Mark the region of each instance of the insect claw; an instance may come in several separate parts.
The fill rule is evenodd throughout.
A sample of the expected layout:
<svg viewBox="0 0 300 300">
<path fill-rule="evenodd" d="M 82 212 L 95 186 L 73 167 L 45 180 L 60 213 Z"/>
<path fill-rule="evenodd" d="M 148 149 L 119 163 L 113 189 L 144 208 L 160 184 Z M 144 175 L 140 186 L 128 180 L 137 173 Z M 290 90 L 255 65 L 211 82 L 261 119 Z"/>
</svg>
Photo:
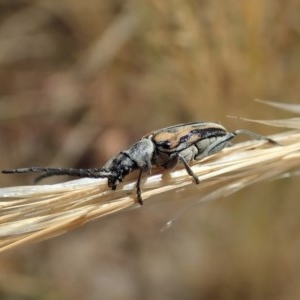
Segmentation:
<svg viewBox="0 0 300 300">
<path fill-rule="evenodd" d="M 198 176 L 194 176 L 196 177 L 193 176 L 193 177 L 195 181 L 196 184 L 200 184 L 200 180 Z"/>
<path fill-rule="evenodd" d="M 138 189 L 137 192 L 137 199 L 138 201 L 137 202 L 141 205 L 143 205 L 143 200 L 141 194 L 141 189 Z"/>
</svg>

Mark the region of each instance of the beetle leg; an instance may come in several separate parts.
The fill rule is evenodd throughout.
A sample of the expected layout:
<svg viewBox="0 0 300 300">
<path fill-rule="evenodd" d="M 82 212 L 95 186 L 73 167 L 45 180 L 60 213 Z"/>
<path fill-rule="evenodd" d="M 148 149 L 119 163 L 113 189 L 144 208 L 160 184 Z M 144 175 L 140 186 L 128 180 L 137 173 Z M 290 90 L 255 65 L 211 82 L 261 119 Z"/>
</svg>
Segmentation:
<svg viewBox="0 0 300 300">
<path fill-rule="evenodd" d="M 190 174 L 191 178 L 192 176 L 196 184 L 199 184 L 200 182 L 200 181 L 197 175 L 193 172 L 191 168 L 186 161 L 182 156 L 178 155 L 179 160 L 181 160 L 184 165 L 186 170 L 189 176 Z"/>
<path fill-rule="evenodd" d="M 265 136 L 254 133 L 254 132 L 242 129 L 240 129 L 232 132 L 230 132 L 221 138 L 220 138 L 210 145 L 199 155 L 195 158 L 198 160 L 205 157 L 213 154 L 223 149 L 227 146 L 231 145 L 232 144 L 228 142 L 238 135 L 242 134 L 247 135 L 251 137 L 256 140 L 264 140 L 268 142 L 273 144 L 278 145 L 278 143 L 270 138 L 269 138 Z"/>
<path fill-rule="evenodd" d="M 140 169 L 136 185 L 137 193 L 137 199 L 139 204 L 142 205 L 143 205 L 142 192 L 140 185 L 141 181 L 142 174 L 144 171 L 143 167 L 142 169 L 141 167 Z"/>
<path fill-rule="evenodd" d="M 217 140 L 211 144 L 201 153 L 197 156 L 195 158 L 196 160 L 200 160 L 200 159 L 216 153 L 224 148 L 231 143 L 228 142 L 236 136 L 236 134 L 234 133 L 228 133 L 228 134 Z"/>
<path fill-rule="evenodd" d="M 235 136 L 241 134 L 247 135 L 251 137 L 255 140 L 263 140 L 267 141 L 272 144 L 279 145 L 277 142 L 272 139 L 267 137 L 253 132 L 248 130 L 243 129 L 239 129 L 234 131 L 230 134 L 233 134 Z"/>
</svg>

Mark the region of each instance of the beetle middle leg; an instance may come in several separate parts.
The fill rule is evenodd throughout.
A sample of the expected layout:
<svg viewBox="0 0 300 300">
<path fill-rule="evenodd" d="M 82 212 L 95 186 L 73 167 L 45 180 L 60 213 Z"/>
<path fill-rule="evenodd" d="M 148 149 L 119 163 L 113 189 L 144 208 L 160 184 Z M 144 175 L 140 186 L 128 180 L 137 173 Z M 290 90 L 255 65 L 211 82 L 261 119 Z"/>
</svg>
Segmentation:
<svg viewBox="0 0 300 300">
<path fill-rule="evenodd" d="M 183 163 L 188 174 L 189 175 L 193 178 L 196 184 L 199 184 L 200 182 L 199 178 L 198 177 L 193 171 L 185 159 L 180 155 L 178 155 L 178 159 Z"/>
</svg>

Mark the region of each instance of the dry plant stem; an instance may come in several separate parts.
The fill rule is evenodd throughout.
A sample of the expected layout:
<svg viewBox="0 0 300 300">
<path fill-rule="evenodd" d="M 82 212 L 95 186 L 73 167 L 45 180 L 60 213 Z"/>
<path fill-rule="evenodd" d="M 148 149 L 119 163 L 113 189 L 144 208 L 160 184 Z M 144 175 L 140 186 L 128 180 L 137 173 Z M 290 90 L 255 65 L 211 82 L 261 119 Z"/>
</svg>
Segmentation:
<svg viewBox="0 0 300 300">
<path fill-rule="evenodd" d="M 105 179 L 81 179 L 53 185 L 23 186 L 0 189 L 0 252 L 19 246 L 43 240 L 61 234 L 92 220 L 130 208 L 140 207 L 136 202 L 136 196 L 135 185 L 137 173 L 133 173 L 124 183 L 119 185 L 116 191 L 109 190 Z M 300 168 L 300 131 L 291 131 L 272 136 L 281 146 L 272 145 L 263 141 L 250 141 L 236 145 L 196 163 L 192 167 L 193 171 L 198 175 L 201 183 L 195 186 L 194 180 L 187 173 L 184 166 L 170 173 L 158 171 L 142 182 L 142 195 L 146 203 L 162 192 L 165 198 L 181 197 L 194 202 L 201 196 L 197 202 L 210 201 L 232 193 L 258 181 L 274 178 L 294 168 Z M 145 205 L 142 209 L 146 209 Z"/>
</svg>

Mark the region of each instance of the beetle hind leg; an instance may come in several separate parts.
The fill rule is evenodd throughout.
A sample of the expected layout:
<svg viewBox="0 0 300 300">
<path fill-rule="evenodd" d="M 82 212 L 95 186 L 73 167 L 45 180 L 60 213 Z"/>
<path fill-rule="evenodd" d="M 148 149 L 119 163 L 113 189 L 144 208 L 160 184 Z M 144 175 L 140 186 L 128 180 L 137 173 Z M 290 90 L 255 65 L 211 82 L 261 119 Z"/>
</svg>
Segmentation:
<svg viewBox="0 0 300 300">
<path fill-rule="evenodd" d="M 208 146 L 205 150 L 195 157 L 196 160 L 199 160 L 203 158 L 218 152 L 228 146 L 231 146 L 230 140 L 231 140 L 239 133 L 232 132 L 234 133 L 229 133 L 222 137 L 218 139 Z"/>
<path fill-rule="evenodd" d="M 239 129 L 234 131 L 230 134 L 233 134 L 234 136 L 242 134 L 249 136 L 255 140 L 264 140 L 270 143 L 276 145 L 280 145 L 277 142 L 270 138 L 266 136 L 258 134 L 248 130 L 243 129 Z"/>
<path fill-rule="evenodd" d="M 238 135 L 243 134 L 248 136 L 255 140 L 263 140 L 268 142 L 274 145 L 278 145 L 278 143 L 270 138 L 267 137 L 247 130 L 241 129 L 239 129 L 232 132 L 230 132 L 218 139 L 206 148 L 202 153 L 198 155 L 195 159 L 198 160 L 207 156 L 211 155 L 220 151 L 226 147 L 232 145 L 230 141 Z"/>
</svg>

